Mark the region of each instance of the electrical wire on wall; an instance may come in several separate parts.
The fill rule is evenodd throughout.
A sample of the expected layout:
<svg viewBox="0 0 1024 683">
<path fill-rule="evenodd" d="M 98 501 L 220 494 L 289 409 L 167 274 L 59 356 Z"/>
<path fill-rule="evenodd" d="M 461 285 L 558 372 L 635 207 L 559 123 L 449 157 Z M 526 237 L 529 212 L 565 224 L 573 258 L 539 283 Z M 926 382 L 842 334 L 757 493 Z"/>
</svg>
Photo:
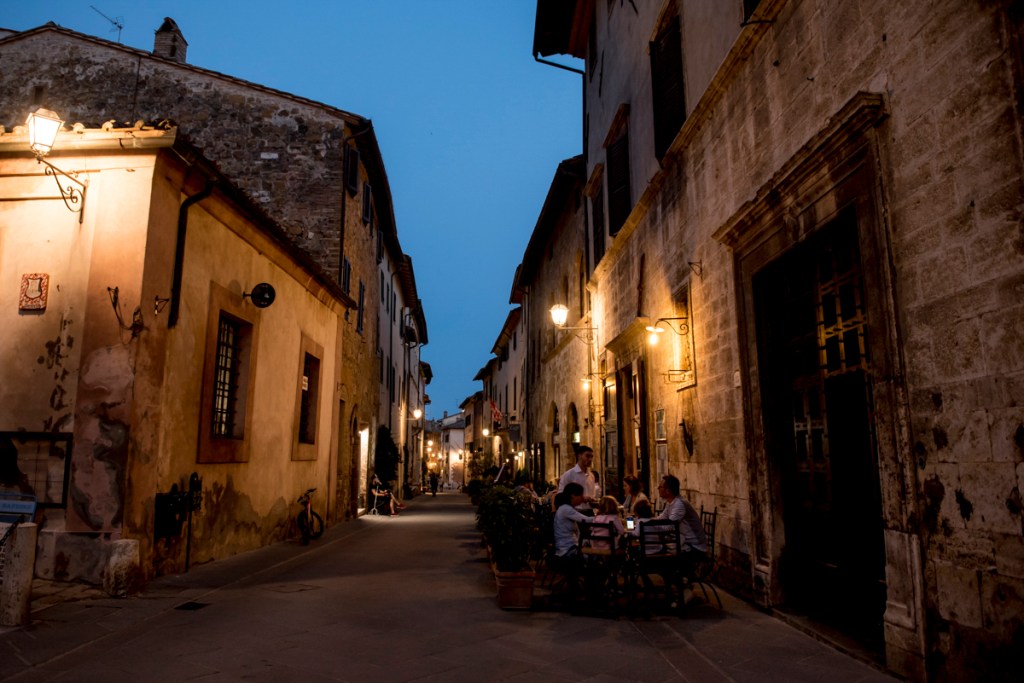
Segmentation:
<svg viewBox="0 0 1024 683">
<path fill-rule="evenodd" d="M 109 298 L 119 326 L 119 336 L 122 344 L 126 344 L 138 336 L 144 327 L 142 318 L 141 307 L 137 305 L 132 313 L 132 317 L 131 324 L 126 324 L 119 303 L 119 287 L 107 288 Z M 128 338 L 125 338 L 125 332 L 130 332 Z"/>
</svg>

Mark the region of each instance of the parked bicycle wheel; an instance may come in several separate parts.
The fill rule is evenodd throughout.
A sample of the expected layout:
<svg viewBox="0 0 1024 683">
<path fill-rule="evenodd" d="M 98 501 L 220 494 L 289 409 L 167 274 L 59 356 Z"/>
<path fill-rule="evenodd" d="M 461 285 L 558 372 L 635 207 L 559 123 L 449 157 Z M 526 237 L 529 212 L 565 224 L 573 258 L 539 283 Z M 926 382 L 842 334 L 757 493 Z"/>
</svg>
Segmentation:
<svg viewBox="0 0 1024 683">
<path fill-rule="evenodd" d="M 303 542 L 306 543 L 311 539 L 315 540 L 321 537 L 324 531 L 323 521 L 318 513 L 310 511 L 311 517 L 307 517 L 307 511 L 303 510 L 298 516 L 297 521 L 300 532 L 302 534 Z"/>
</svg>

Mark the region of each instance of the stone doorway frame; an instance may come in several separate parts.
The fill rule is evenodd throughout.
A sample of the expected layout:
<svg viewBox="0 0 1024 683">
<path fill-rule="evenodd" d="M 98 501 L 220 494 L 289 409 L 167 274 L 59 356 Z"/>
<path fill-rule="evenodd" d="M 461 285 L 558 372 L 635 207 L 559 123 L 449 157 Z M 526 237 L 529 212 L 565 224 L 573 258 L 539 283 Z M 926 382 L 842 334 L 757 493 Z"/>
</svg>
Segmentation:
<svg viewBox="0 0 1024 683">
<path fill-rule="evenodd" d="M 875 373 L 872 379 L 885 554 L 886 600 L 883 624 L 887 667 L 911 677 L 923 670 L 925 642 L 921 540 L 913 522 L 917 508 L 915 463 L 909 431 L 910 417 L 895 303 L 893 263 L 885 188 L 889 165 L 883 140 L 887 113 L 883 95 L 859 92 L 767 182 L 713 236 L 733 252 L 739 342 L 743 380 L 743 401 L 751 515 L 751 567 L 755 599 L 768 609 L 784 599 L 777 569 L 785 537 L 775 477 L 765 446 L 752 289 L 753 273 L 829 222 L 844 206 L 856 205 L 865 290 L 871 293 L 867 304 Z"/>
</svg>

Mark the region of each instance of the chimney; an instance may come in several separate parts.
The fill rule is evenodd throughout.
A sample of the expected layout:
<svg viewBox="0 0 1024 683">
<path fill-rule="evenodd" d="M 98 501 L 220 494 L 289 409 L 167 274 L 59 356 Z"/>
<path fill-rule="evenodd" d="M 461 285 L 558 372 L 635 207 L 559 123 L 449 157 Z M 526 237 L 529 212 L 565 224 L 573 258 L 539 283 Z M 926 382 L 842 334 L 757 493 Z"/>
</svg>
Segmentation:
<svg viewBox="0 0 1024 683">
<path fill-rule="evenodd" d="M 184 64 L 186 60 L 187 44 L 179 28 L 172 18 L 167 17 L 156 31 L 154 43 L 153 55 Z"/>
</svg>

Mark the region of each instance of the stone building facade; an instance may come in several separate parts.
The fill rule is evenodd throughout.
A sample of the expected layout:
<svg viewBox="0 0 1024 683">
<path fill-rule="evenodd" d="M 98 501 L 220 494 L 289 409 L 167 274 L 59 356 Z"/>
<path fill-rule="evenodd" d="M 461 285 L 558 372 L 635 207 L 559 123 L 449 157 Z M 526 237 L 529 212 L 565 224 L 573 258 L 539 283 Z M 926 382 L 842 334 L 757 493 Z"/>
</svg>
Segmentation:
<svg viewBox="0 0 1024 683">
<path fill-rule="evenodd" d="M 1020 493 L 1024 476 L 1024 326 L 1019 293 L 1024 277 L 1021 10 L 1018 3 L 767 0 L 728 3 L 579 1 L 539 3 L 534 54 L 567 54 L 583 59 L 588 276 L 599 366 L 617 393 L 618 450 L 618 475 L 636 471 L 651 487 L 665 471 L 681 476 L 685 495 L 696 507 L 717 510 L 720 578 L 764 606 L 840 631 L 902 675 L 921 679 L 1011 679 L 1019 670 L 1024 617 L 1024 513 Z M 661 328 L 656 347 L 645 341 L 648 327 Z"/>
<path fill-rule="evenodd" d="M 526 463 L 520 410 L 523 405 L 523 384 L 525 349 L 525 328 L 520 306 L 509 311 L 504 324 L 491 350 L 495 357 L 489 362 L 490 373 L 484 389 L 491 403 L 491 428 L 497 440 L 497 459 L 513 474 L 524 468 Z"/>
<path fill-rule="evenodd" d="M 365 508 L 367 473 L 380 419 L 380 317 L 385 316 L 379 268 L 382 247 L 392 262 L 409 270 L 404 280 L 414 282 L 410 263 L 400 249 L 388 182 L 373 126 L 366 118 L 317 102 L 185 63 L 185 37 L 170 18 L 157 31 L 152 54 L 49 24 L 32 30 L 0 36 L 0 93 L 0 123 L 8 127 L 23 123 L 29 110 L 41 105 L 60 113 L 68 121 L 97 126 L 112 122 L 117 126 L 175 120 L 186 137 L 222 170 L 286 231 L 290 238 L 358 303 L 350 315 L 355 324 L 346 327 L 341 383 L 345 417 L 331 429 L 348 456 L 337 461 L 340 496 L 329 512 L 331 519 L 349 518 Z M 414 295 L 404 304 L 413 314 L 413 324 L 424 326 L 419 338 L 426 339 L 422 309 Z"/>
<path fill-rule="evenodd" d="M 512 301 L 521 305 L 527 338 L 524 372 L 525 398 L 525 440 L 528 468 L 536 480 L 556 484 L 561 474 L 575 463 L 575 447 L 581 443 L 597 448 L 603 437 L 602 383 L 592 342 L 597 331 L 588 330 L 592 320 L 589 292 L 586 288 L 587 266 L 583 196 L 584 165 L 582 156 L 560 162 L 554 175 L 542 209 L 513 282 Z M 549 310 L 557 303 L 568 307 L 567 327 L 580 329 L 556 329 Z M 584 386 L 583 379 L 591 379 L 590 387 Z"/>
</svg>

